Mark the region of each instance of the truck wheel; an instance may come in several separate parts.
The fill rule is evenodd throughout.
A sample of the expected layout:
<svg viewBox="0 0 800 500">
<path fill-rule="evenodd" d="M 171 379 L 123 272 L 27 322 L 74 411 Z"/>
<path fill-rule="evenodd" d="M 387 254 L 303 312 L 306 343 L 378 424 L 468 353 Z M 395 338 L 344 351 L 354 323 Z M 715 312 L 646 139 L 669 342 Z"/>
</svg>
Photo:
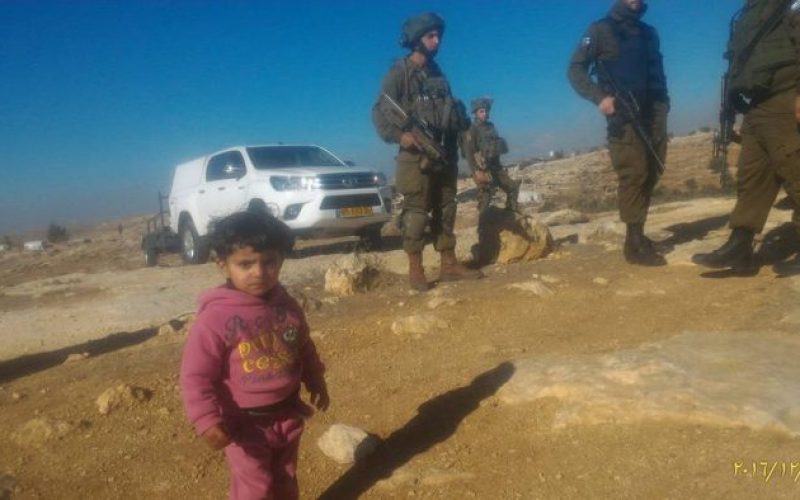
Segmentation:
<svg viewBox="0 0 800 500">
<path fill-rule="evenodd" d="M 253 213 L 259 214 L 270 215 L 270 212 L 266 204 L 263 200 L 259 199 L 252 199 L 249 204 L 247 211 Z"/>
<path fill-rule="evenodd" d="M 360 240 L 359 245 L 360 248 L 367 251 L 377 251 L 383 249 L 383 241 L 381 233 L 381 226 L 372 226 L 362 229 L 359 233 Z"/>
<path fill-rule="evenodd" d="M 206 242 L 198 234 L 192 221 L 187 219 L 180 227 L 179 235 L 181 240 L 181 254 L 184 262 L 191 264 L 201 264 L 207 262 L 210 251 Z"/>
<path fill-rule="evenodd" d="M 145 267 L 153 267 L 157 265 L 157 253 L 156 249 L 152 246 L 148 245 L 143 248 L 144 261 Z"/>
</svg>

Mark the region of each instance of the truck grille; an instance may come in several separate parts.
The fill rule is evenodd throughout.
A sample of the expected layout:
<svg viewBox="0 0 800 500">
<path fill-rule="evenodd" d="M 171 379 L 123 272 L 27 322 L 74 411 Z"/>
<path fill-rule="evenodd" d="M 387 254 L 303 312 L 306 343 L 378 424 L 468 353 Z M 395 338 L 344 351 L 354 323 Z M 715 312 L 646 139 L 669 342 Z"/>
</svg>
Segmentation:
<svg viewBox="0 0 800 500">
<path fill-rule="evenodd" d="M 344 173 L 322 174 L 318 175 L 318 187 L 323 190 L 352 189 L 376 186 L 374 176 L 375 175 L 368 172 L 362 172 L 358 173 Z"/>
<path fill-rule="evenodd" d="M 327 196 L 323 200 L 319 209 L 339 209 L 343 208 L 380 206 L 382 202 L 378 194 L 357 194 L 355 195 Z"/>
</svg>

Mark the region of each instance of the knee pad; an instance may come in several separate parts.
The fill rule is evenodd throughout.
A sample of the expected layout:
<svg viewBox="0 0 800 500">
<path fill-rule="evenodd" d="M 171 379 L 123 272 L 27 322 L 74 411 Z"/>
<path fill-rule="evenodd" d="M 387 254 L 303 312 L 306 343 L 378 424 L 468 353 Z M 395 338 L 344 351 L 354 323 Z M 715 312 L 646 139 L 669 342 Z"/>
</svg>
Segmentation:
<svg viewBox="0 0 800 500">
<path fill-rule="evenodd" d="M 410 210 L 407 209 L 403 211 L 402 217 L 403 233 L 405 237 L 416 238 L 421 238 L 424 233 L 425 228 L 428 222 L 428 217 L 426 213 L 422 211 L 412 209 Z"/>
</svg>

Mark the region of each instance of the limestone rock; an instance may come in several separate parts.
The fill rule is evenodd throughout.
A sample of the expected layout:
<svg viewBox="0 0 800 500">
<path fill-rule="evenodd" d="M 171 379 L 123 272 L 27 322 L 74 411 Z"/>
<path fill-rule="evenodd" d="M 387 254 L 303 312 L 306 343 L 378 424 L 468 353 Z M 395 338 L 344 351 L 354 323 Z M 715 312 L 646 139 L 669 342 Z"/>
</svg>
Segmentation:
<svg viewBox="0 0 800 500">
<path fill-rule="evenodd" d="M 337 296 L 347 296 L 366 291 L 374 287 L 380 274 L 379 266 L 375 258 L 358 254 L 351 254 L 338 259 L 325 273 L 325 291 Z"/>
<path fill-rule="evenodd" d="M 377 438 L 358 428 L 342 424 L 334 424 L 318 439 L 317 444 L 321 451 L 328 457 L 340 464 L 349 464 L 363 459 L 373 452 L 377 446 L 379 442 Z"/>
<path fill-rule="evenodd" d="M 103 415 L 107 415 L 113 410 L 120 408 L 125 408 L 134 406 L 137 404 L 148 401 L 152 396 L 152 391 L 145 388 L 131 386 L 123 383 L 114 388 L 110 388 L 105 391 L 97 398 L 96 403 L 99 413 Z"/>
<path fill-rule="evenodd" d="M 606 222 L 598 225 L 590 225 L 585 230 L 580 232 L 579 237 L 579 243 L 592 243 L 618 245 L 623 242 L 625 235 L 625 231 L 624 224 L 611 221 Z"/>
<path fill-rule="evenodd" d="M 47 442 L 52 440 L 61 438 L 70 432 L 72 428 L 68 423 L 50 419 L 43 417 L 39 417 L 28 421 L 17 429 L 11 436 L 13 441 L 21 447 L 34 446 L 42 446 Z"/>
<path fill-rule="evenodd" d="M 543 215 L 542 222 L 548 226 L 568 225 L 589 222 L 589 217 L 582 212 L 570 209 L 563 209 Z"/>
<path fill-rule="evenodd" d="M 452 298 L 445 297 L 437 296 L 432 298 L 428 301 L 427 306 L 430 309 L 436 309 L 440 307 L 450 307 L 458 304 L 461 300 Z"/>
<path fill-rule="evenodd" d="M 554 296 L 554 291 L 539 280 L 532 280 L 527 282 L 508 285 L 506 288 L 513 290 L 521 290 L 543 298 Z"/>
<path fill-rule="evenodd" d="M 394 321 L 391 327 L 392 333 L 399 335 L 422 335 L 437 330 L 441 330 L 449 328 L 448 323 L 432 315 L 416 314 L 398 319 Z"/>
<path fill-rule="evenodd" d="M 479 260 L 482 265 L 493 263 L 507 264 L 517 262 L 534 260 L 544 257 L 552 250 L 554 245 L 552 236 L 547 226 L 539 222 L 531 216 L 523 215 L 493 207 L 489 207 L 481 216 L 479 242 L 476 249 L 473 253 L 479 256 Z"/>
</svg>

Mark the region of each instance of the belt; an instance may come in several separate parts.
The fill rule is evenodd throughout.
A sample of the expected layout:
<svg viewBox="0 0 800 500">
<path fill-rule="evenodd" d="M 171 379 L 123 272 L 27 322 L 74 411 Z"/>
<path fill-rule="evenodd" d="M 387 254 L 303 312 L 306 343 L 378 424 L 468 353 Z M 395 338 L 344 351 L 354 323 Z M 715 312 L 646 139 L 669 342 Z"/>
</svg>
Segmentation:
<svg viewBox="0 0 800 500">
<path fill-rule="evenodd" d="M 296 409 L 299 401 L 299 389 L 286 398 L 278 402 L 268 405 L 250 408 L 243 408 L 242 410 L 246 415 L 253 416 L 274 416 L 285 412 L 291 409 Z"/>
</svg>

